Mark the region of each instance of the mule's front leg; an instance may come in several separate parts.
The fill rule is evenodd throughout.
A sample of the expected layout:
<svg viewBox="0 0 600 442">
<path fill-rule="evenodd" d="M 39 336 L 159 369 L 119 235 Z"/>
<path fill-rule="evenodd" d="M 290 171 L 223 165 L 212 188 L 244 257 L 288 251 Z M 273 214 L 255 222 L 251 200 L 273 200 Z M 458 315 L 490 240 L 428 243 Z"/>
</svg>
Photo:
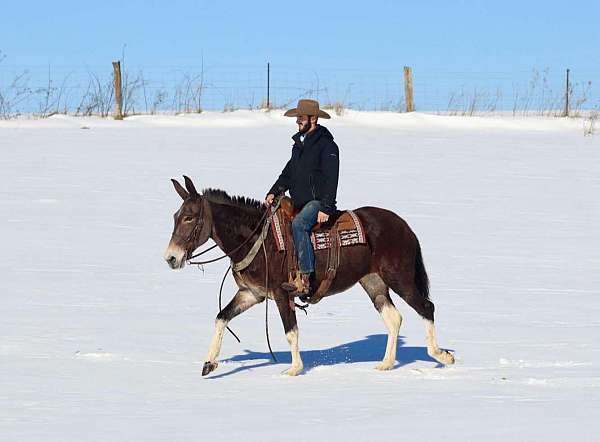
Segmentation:
<svg viewBox="0 0 600 442">
<path fill-rule="evenodd" d="M 220 352 L 224 333 L 228 324 L 233 318 L 242 313 L 254 305 L 264 300 L 264 297 L 258 297 L 249 290 L 239 290 L 234 297 L 229 303 L 217 316 L 215 324 L 215 332 L 211 341 L 207 357 L 202 370 L 202 375 L 205 376 L 216 369 L 218 365 L 217 359 Z"/>
<path fill-rule="evenodd" d="M 293 307 L 293 302 L 290 302 L 288 295 L 286 294 L 275 300 L 283 323 L 285 333 L 290 347 L 292 358 L 292 366 L 284 373 L 293 376 L 297 376 L 303 369 L 303 365 L 299 350 L 298 337 L 298 331 L 296 315 L 295 311 Z"/>
</svg>

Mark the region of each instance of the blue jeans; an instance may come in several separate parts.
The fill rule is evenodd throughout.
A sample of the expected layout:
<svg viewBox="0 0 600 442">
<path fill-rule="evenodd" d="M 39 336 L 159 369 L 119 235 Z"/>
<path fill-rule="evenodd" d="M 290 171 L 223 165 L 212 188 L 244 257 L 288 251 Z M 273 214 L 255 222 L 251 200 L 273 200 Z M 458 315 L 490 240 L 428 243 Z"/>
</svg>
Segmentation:
<svg viewBox="0 0 600 442">
<path fill-rule="evenodd" d="M 305 204 L 301 210 L 296 216 L 292 222 L 292 229 L 295 247 L 297 251 L 299 270 L 302 273 L 310 273 L 314 272 L 314 263 L 315 259 L 312 244 L 310 239 L 311 229 L 317 222 L 317 216 L 321 206 L 319 200 L 312 200 Z"/>
</svg>

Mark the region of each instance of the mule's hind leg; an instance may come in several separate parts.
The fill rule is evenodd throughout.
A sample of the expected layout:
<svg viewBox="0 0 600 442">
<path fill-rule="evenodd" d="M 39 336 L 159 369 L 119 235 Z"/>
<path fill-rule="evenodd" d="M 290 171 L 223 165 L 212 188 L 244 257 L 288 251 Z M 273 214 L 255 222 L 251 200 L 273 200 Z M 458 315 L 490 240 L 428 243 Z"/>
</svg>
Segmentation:
<svg viewBox="0 0 600 442">
<path fill-rule="evenodd" d="M 224 332 L 229 321 L 238 315 L 242 313 L 254 305 L 264 300 L 264 297 L 258 297 L 249 290 L 239 290 L 234 297 L 229 303 L 217 316 L 215 323 L 215 332 L 211 341 L 208 353 L 203 368 L 202 375 L 205 376 L 217 368 L 218 364 L 216 360 L 220 352 Z"/>
<path fill-rule="evenodd" d="M 433 320 L 424 319 L 426 334 L 427 349 L 429 356 L 430 356 L 439 362 L 443 364 L 448 365 L 454 364 L 455 360 L 453 355 L 449 352 L 445 350 L 440 349 L 437 342 L 434 323 Z"/>
<path fill-rule="evenodd" d="M 388 331 L 388 336 L 385 355 L 382 361 L 375 367 L 379 370 L 388 370 L 392 368 L 396 360 L 397 340 L 402 321 L 402 317 L 394 305 L 389 295 L 388 287 L 378 274 L 373 273 L 365 276 L 360 280 L 360 284 L 368 294 L 378 312 L 380 313 Z"/>
<path fill-rule="evenodd" d="M 440 349 L 437 343 L 434 322 L 434 305 L 431 301 L 421 294 L 416 284 L 412 281 L 404 281 L 394 277 L 393 275 L 384 275 L 384 279 L 389 286 L 401 297 L 423 318 L 426 332 L 427 353 L 434 359 L 442 364 L 449 365 L 454 363 L 454 358 L 452 354 L 445 350 Z"/>
</svg>

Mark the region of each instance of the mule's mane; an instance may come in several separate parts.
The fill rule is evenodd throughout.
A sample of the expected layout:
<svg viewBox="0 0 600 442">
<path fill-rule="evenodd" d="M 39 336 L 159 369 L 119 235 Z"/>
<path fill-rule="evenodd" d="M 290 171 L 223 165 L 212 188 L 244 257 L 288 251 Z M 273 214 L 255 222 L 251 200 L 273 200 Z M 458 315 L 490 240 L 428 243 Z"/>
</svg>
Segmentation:
<svg viewBox="0 0 600 442">
<path fill-rule="evenodd" d="M 221 189 L 215 189 L 209 188 L 202 191 L 202 196 L 213 202 L 233 206 L 244 209 L 249 209 L 255 211 L 260 211 L 263 205 L 262 202 L 255 199 L 243 196 L 231 196 Z"/>
</svg>

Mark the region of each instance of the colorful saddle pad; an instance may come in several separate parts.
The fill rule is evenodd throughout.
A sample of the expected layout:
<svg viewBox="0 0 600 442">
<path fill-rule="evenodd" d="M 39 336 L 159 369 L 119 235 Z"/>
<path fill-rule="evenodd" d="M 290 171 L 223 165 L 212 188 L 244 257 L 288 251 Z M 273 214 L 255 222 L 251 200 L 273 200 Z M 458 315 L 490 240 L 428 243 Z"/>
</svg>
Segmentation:
<svg viewBox="0 0 600 442">
<path fill-rule="evenodd" d="M 331 247 L 331 231 L 336 228 L 340 246 L 349 246 L 357 244 L 366 244 L 366 239 L 363 226 L 357 215 L 353 211 L 349 210 L 343 213 L 335 222 L 332 226 L 313 231 L 311 235 L 311 240 L 314 250 L 323 250 Z M 278 251 L 282 251 L 286 250 L 286 244 L 292 244 L 292 242 L 286 240 L 285 235 L 291 235 L 291 223 L 287 220 L 283 214 L 278 211 L 274 214 L 271 228 L 277 245 Z"/>
</svg>

